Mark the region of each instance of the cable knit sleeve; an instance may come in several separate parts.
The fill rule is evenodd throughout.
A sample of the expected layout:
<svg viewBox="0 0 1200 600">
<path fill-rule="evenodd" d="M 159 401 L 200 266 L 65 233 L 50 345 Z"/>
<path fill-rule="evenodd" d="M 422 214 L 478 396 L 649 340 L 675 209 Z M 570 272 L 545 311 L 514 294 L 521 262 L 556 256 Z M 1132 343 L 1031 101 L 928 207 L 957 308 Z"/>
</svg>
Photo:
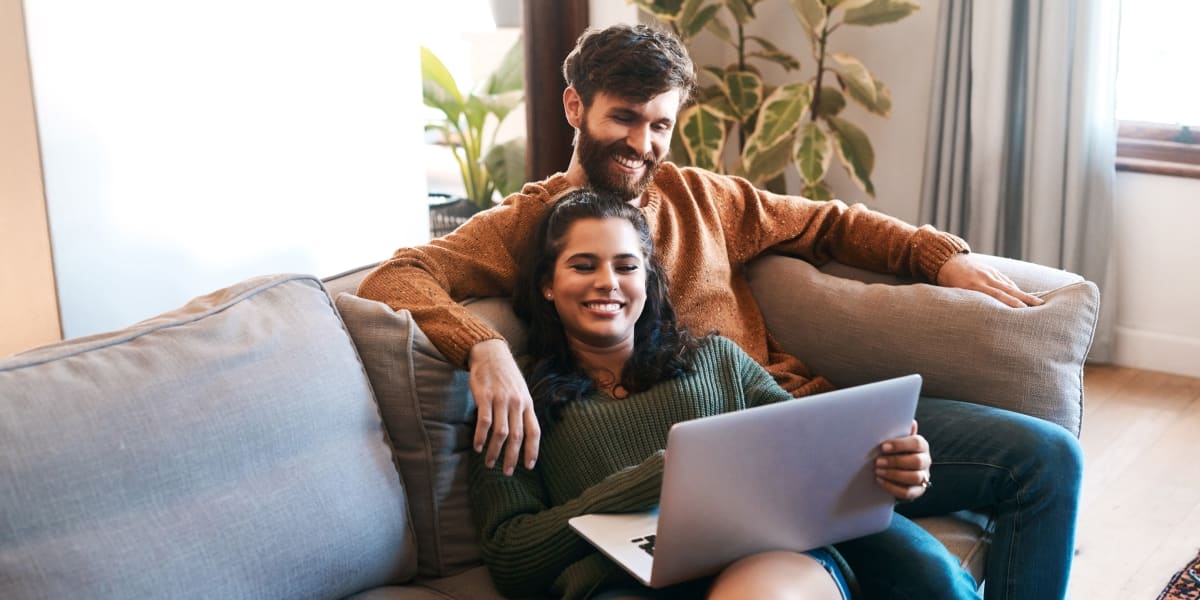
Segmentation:
<svg viewBox="0 0 1200 600">
<path fill-rule="evenodd" d="M 640 464 L 614 473 L 573 499 L 556 506 L 550 506 L 537 470 L 531 472 L 520 469 L 512 476 L 504 476 L 500 470 L 486 468 L 480 455 L 472 454 L 470 466 L 470 492 L 472 513 L 480 533 L 482 554 L 497 587 L 504 595 L 525 596 L 543 594 L 567 567 L 596 550 L 569 527 L 567 520 L 579 515 L 597 512 L 632 512 L 650 509 L 657 504 L 660 493 L 664 454 L 660 451 L 651 455 Z"/>
<path fill-rule="evenodd" d="M 742 178 L 710 174 L 688 169 L 685 176 L 700 179 L 705 190 L 704 200 L 715 203 L 726 231 L 726 240 L 732 260 L 744 263 L 769 250 L 800 257 L 819 265 L 832 260 L 875 271 L 922 278 L 932 282 L 943 264 L 956 254 L 968 251 L 969 247 L 962 239 L 929 226 L 917 227 L 859 204 L 848 206 L 840 201 L 815 201 L 796 196 L 785 196 L 758 189 Z"/>
<path fill-rule="evenodd" d="M 394 310 L 408 309 L 422 330 L 449 361 L 460 368 L 467 368 L 467 356 L 472 346 L 484 340 L 501 338 L 500 334 L 474 316 L 457 302 L 472 297 L 510 296 L 514 285 L 517 262 L 551 198 L 551 190 L 537 184 L 527 184 L 522 193 L 511 196 L 502 204 L 476 215 L 452 233 L 422 246 L 403 248 L 365 277 L 358 288 L 357 295 L 386 303 Z"/>
</svg>

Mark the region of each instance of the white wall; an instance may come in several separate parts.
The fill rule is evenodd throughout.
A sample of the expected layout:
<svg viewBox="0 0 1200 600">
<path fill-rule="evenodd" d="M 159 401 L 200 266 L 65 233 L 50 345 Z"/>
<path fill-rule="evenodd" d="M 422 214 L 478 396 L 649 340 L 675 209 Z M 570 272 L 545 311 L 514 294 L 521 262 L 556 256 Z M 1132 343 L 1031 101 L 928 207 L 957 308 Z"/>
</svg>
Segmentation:
<svg viewBox="0 0 1200 600">
<path fill-rule="evenodd" d="M 338 3 L 273 0 L 210 0 L 206 2 L 163 2 L 156 0 L 25 0 L 27 28 L 63 333 L 70 337 L 127 325 L 248 276 L 287 271 L 326 275 L 387 257 L 395 248 L 427 239 L 425 188 L 420 162 L 412 159 L 421 146 L 419 63 L 413 33 L 418 25 L 408 4 L 384 0 L 354 0 Z"/>
<path fill-rule="evenodd" d="M 1118 291 L 1113 301 L 1118 302 L 1115 359 L 1116 364 L 1200 377 L 1200 312 L 1195 307 L 1200 304 L 1200 244 L 1195 243 L 1195 224 L 1200 222 L 1200 180 L 1127 173 L 1117 174 L 1114 246 L 1116 252 Z M 847 114 L 866 131 L 876 149 L 876 166 L 873 179 L 877 189 L 877 199 L 866 199 L 845 177 L 840 167 L 835 166 L 831 182 L 837 194 L 848 202 L 864 201 L 874 208 L 914 223 L 918 217 L 938 14 L 941 0 L 925 0 L 917 13 L 897 23 L 876 27 L 844 27 L 832 36 L 831 49 L 858 57 L 893 90 L 893 112 L 887 120 L 853 108 Z M 800 28 L 786 0 L 766 0 L 759 5 L 755 33 L 768 37 L 812 67 Z M 779 77 L 782 71 L 770 70 L 767 77 Z M 708 59 L 703 49 L 695 54 Z"/>
<path fill-rule="evenodd" d="M 1115 362 L 1122 365 L 1200 377 L 1200 245 L 1197 241 L 1197 225 L 1200 221 L 1200 180 L 1124 172 L 1118 173 L 1116 186 L 1117 224 L 1114 243 L 1117 258 L 1118 302 Z"/>
</svg>

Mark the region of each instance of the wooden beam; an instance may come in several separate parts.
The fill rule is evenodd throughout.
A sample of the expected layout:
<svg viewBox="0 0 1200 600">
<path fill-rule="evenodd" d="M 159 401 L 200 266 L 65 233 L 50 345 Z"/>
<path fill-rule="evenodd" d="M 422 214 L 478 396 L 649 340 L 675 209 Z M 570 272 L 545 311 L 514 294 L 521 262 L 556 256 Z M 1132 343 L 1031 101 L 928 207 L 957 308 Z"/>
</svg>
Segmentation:
<svg viewBox="0 0 1200 600">
<path fill-rule="evenodd" d="M 589 24 L 588 0 L 524 0 L 524 32 L 527 148 L 526 153 L 526 175 L 528 181 L 538 181 L 567 168 L 572 151 L 573 128 L 566 121 L 562 104 L 562 95 L 565 85 L 561 73 L 562 62 L 574 46 L 577 39 Z"/>
</svg>

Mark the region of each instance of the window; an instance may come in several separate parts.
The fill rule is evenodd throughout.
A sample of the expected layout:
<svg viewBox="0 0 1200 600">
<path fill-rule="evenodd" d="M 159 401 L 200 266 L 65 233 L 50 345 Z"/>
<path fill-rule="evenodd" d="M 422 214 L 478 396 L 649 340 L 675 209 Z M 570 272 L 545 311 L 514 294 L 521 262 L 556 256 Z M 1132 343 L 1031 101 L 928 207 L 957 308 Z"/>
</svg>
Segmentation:
<svg viewBox="0 0 1200 600">
<path fill-rule="evenodd" d="M 1121 6 L 1121 15 L 1116 105 L 1120 127 L 1118 132 L 1117 169 L 1200 178 L 1200 78 L 1195 76 L 1194 60 L 1200 53 L 1200 37 L 1195 34 L 1194 25 L 1200 18 L 1200 3 L 1176 0 L 1124 0 Z"/>
</svg>

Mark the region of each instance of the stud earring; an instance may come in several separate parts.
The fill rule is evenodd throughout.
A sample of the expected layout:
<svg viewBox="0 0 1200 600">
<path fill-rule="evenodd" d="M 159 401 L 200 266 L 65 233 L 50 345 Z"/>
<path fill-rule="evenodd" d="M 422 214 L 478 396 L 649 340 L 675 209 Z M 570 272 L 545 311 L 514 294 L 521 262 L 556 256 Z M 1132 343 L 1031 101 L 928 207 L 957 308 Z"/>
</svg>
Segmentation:
<svg viewBox="0 0 1200 600">
<path fill-rule="evenodd" d="M 548 293 L 545 294 L 545 298 L 548 300 L 553 300 L 553 294 L 548 292 Z"/>
</svg>

